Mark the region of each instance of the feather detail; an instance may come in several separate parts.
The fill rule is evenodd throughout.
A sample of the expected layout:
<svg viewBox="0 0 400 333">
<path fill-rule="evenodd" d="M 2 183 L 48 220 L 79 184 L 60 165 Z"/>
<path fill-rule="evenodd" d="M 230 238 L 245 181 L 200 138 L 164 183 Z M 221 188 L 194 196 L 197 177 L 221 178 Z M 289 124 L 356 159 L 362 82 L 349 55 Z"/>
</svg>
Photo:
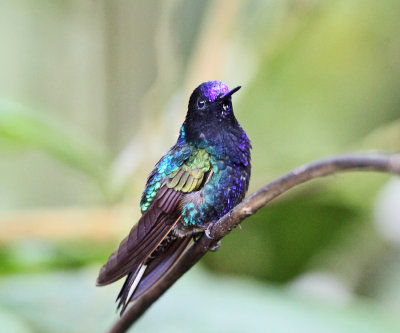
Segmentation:
<svg viewBox="0 0 400 333">
<path fill-rule="evenodd" d="M 118 249 L 112 253 L 107 262 L 100 271 L 97 281 L 97 285 L 105 285 L 113 282 L 132 272 L 137 270 L 138 266 L 142 265 L 151 254 L 169 233 L 178 222 L 180 220 L 180 216 L 172 223 L 165 223 L 167 217 L 164 213 L 163 216 L 158 219 L 158 223 L 151 229 L 150 233 L 137 236 L 138 224 L 133 227 L 129 236 L 122 241 Z M 135 237 L 131 238 L 135 243 L 129 245 L 131 235 L 135 235 Z"/>
<path fill-rule="evenodd" d="M 174 187 L 173 188 L 178 191 L 181 191 L 183 187 L 186 183 L 187 180 L 189 176 L 189 173 L 188 172 L 184 172 L 181 177 L 178 184 Z"/>
<path fill-rule="evenodd" d="M 170 188 L 175 188 L 178 184 L 185 172 L 184 170 L 180 169 L 178 173 L 175 175 L 174 175 L 172 179 L 167 185 Z"/>
<path fill-rule="evenodd" d="M 181 190 L 183 192 L 191 192 L 190 190 L 192 186 L 192 184 L 197 180 L 191 176 L 189 176 Z"/>
<path fill-rule="evenodd" d="M 166 183 L 167 187 L 172 188 L 179 192 L 189 193 L 196 190 L 200 188 L 205 174 L 209 173 L 211 168 L 209 154 L 203 149 L 197 149 L 190 157 L 179 169 L 171 173 L 167 178 Z"/>
<path fill-rule="evenodd" d="M 181 257 L 190 243 L 192 237 L 191 235 L 182 238 L 178 238 L 169 244 L 169 246 L 160 253 L 152 260 L 150 261 L 144 274 L 131 300 L 132 301 L 136 299 L 146 292 L 167 272 L 168 272 Z"/>
<path fill-rule="evenodd" d="M 121 315 L 123 314 L 135 291 L 144 274 L 147 267 L 146 265 L 142 265 L 140 266 L 139 266 L 135 273 L 130 273 L 127 278 L 118 296 L 117 301 L 119 300 L 119 302 L 117 307 L 117 311 L 121 308 L 120 316 Z"/>
</svg>

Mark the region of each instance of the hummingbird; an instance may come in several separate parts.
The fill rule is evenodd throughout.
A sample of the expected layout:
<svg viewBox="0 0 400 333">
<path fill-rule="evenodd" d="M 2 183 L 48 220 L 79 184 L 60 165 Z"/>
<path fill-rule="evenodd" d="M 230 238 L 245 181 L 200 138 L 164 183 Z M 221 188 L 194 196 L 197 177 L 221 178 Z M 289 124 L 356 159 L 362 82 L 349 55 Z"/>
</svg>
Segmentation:
<svg viewBox="0 0 400 333">
<path fill-rule="evenodd" d="M 149 176 L 140 202 L 141 216 L 128 235 L 120 244 L 117 250 L 111 254 L 106 264 L 101 268 L 97 281 L 98 286 L 110 284 L 126 276 L 126 279 L 116 300 L 122 315 L 129 303 L 136 300 L 154 285 L 179 259 L 192 240 L 199 236 L 235 206 L 243 200 L 249 185 L 251 171 L 250 156 L 251 142 L 233 114 L 232 95 L 239 90 L 240 86 L 230 90 L 225 83 L 218 81 L 209 81 L 201 84 L 193 91 L 189 99 L 187 115 L 180 129 L 177 141 L 172 147 L 159 161 Z"/>
</svg>

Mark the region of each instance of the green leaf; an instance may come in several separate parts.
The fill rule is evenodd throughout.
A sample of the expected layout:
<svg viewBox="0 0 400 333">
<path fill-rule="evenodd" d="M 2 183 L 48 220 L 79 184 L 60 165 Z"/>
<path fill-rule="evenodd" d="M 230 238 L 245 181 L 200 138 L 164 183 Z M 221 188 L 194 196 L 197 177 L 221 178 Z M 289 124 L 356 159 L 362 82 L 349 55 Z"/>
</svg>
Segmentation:
<svg viewBox="0 0 400 333">
<path fill-rule="evenodd" d="M 109 162 L 104 152 L 91 139 L 74 129 L 65 125 L 58 121 L 38 112 L 30 110 L 21 106 L 13 104 L 0 102 L 0 141 L 9 146 L 14 146 L 25 149 L 32 149 L 40 151 L 65 164 L 83 173 L 97 182 L 101 187 L 105 187 L 106 183 L 106 178 Z"/>
</svg>

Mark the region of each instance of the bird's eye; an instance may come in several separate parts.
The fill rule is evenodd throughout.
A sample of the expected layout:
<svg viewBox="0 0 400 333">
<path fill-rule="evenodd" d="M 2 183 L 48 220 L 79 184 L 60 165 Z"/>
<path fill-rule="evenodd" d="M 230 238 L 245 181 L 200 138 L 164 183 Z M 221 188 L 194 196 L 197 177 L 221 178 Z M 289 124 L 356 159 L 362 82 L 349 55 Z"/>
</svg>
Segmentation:
<svg viewBox="0 0 400 333">
<path fill-rule="evenodd" d="M 206 103 L 207 102 L 203 99 L 199 99 L 197 103 L 198 107 L 199 108 L 201 109 L 205 107 Z"/>
<path fill-rule="evenodd" d="M 229 103 L 225 102 L 224 102 L 222 106 L 223 106 L 224 111 L 229 111 L 230 110 L 230 106 Z"/>
</svg>

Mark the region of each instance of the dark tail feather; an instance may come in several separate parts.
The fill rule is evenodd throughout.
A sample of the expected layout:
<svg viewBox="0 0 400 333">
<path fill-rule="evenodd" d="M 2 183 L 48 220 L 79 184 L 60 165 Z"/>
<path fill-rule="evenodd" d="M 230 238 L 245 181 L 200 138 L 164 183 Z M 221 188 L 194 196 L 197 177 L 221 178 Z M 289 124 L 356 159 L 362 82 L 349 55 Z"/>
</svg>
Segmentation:
<svg viewBox="0 0 400 333">
<path fill-rule="evenodd" d="M 120 291 L 116 300 L 116 303 L 118 300 L 117 312 L 121 307 L 121 315 L 125 310 L 129 302 L 128 298 L 130 293 L 134 292 L 134 290 L 130 291 L 134 283 L 138 283 L 139 282 L 135 280 L 142 278 L 138 275 L 143 273 L 142 269 L 146 269 L 144 265 L 139 265 L 135 272 L 133 272 L 129 273 Z"/>
<path fill-rule="evenodd" d="M 143 271 L 140 270 L 146 265 L 140 265 L 135 272 L 130 273 L 127 277 L 123 286 L 117 298 L 118 304 L 117 310 L 121 309 L 120 315 L 122 315 L 130 302 L 136 299 L 142 295 L 166 273 L 176 262 L 184 252 L 192 238 L 192 236 L 187 236 L 183 238 L 178 238 L 166 246 L 166 248 L 159 252 L 154 259 L 147 263 L 143 276 L 140 276 Z M 139 277 L 140 281 L 132 293 L 131 288 Z"/>
<path fill-rule="evenodd" d="M 191 235 L 183 238 L 178 238 L 170 244 L 149 263 L 143 277 L 138 285 L 136 290 L 131 300 L 135 300 L 142 295 L 156 283 L 177 261 L 181 256 L 184 252 L 193 237 Z"/>
</svg>

